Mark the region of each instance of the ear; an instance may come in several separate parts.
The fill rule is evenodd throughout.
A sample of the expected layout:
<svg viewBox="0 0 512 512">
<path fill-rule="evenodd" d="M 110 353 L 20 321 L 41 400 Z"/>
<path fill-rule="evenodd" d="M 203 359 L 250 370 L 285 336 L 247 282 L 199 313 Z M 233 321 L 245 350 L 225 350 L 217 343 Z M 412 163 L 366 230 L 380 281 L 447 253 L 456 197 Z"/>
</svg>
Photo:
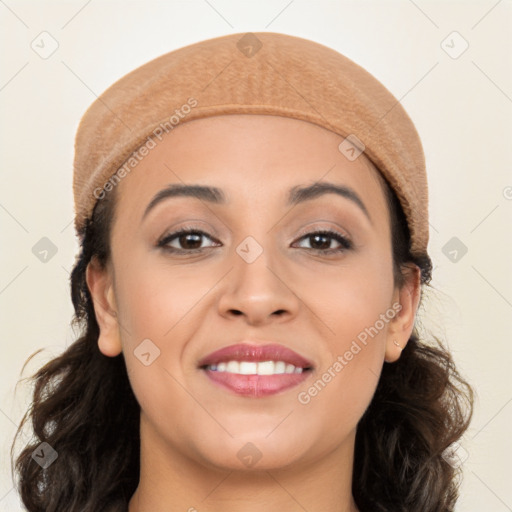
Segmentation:
<svg viewBox="0 0 512 512">
<path fill-rule="evenodd" d="M 112 274 L 111 269 L 103 267 L 94 256 L 89 263 L 86 270 L 86 281 L 91 295 L 93 299 L 93 303 L 96 319 L 98 323 L 100 331 L 98 342 L 99 349 L 105 356 L 114 357 L 120 354 L 122 350 L 118 321 L 117 320 L 117 308 L 114 294 Z"/>
<path fill-rule="evenodd" d="M 405 275 L 406 281 L 400 289 L 395 290 L 393 301 L 393 309 L 398 312 L 393 319 L 389 322 L 388 327 L 386 343 L 385 358 L 385 362 L 394 362 L 398 360 L 412 333 L 414 326 L 415 318 L 420 299 L 421 289 L 421 269 L 416 265 L 412 265 L 407 267 Z"/>
</svg>

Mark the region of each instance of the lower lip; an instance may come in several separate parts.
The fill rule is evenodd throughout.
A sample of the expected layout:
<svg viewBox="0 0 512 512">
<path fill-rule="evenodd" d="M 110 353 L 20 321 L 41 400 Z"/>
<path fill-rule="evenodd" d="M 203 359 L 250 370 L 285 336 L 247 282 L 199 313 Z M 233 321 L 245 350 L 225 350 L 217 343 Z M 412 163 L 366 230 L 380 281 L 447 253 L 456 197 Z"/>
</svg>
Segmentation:
<svg viewBox="0 0 512 512">
<path fill-rule="evenodd" d="M 311 370 L 305 370 L 299 374 L 252 375 L 244 375 L 203 369 L 207 376 L 215 383 L 234 392 L 239 395 L 255 397 L 263 397 L 273 395 L 296 386 L 309 377 Z"/>
</svg>

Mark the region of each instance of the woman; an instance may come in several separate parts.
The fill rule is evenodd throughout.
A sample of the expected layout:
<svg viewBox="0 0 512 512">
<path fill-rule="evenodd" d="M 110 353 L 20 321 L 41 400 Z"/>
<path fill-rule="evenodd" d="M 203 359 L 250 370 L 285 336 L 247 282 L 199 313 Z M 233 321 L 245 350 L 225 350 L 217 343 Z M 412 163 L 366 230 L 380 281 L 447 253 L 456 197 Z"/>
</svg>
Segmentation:
<svg viewBox="0 0 512 512">
<path fill-rule="evenodd" d="M 23 420 L 31 420 L 37 440 L 24 448 L 16 461 L 21 498 L 29 511 L 124 511 L 135 512 L 268 510 L 340 512 L 396 511 L 452 512 L 457 496 L 457 465 L 449 455 L 469 424 L 473 391 L 457 372 L 450 355 L 439 342 L 429 344 L 415 322 L 423 289 L 432 277 L 428 251 L 428 203 L 424 156 L 418 134 L 402 106 L 373 76 L 339 53 L 311 41 L 276 33 L 230 34 L 192 45 L 159 57 L 123 77 L 100 96 L 84 115 L 76 136 L 74 177 L 75 225 L 82 247 L 70 279 L 77 322 L 84 334 L 60 356 L 42 367 L 35 376 L 34 404 Z"/>
</svg>

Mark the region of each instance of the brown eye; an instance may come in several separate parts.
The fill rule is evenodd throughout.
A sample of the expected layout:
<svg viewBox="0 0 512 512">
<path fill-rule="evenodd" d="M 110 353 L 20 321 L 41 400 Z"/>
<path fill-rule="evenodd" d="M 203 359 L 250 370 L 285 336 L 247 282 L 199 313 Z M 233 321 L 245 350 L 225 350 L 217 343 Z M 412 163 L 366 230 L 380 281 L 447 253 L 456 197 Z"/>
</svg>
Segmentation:
<svg viewBox="0 0 512 512">
<path fill-rule="evenodd" d="M 157 246 L 162 248 L 171 252 L 178 252 L 185 253 L 198 252 L 209 247 L 201 247 L 204 237 L 213 240 L 208 234 L 200 230 L 194 230 L 185 228 L 165 236 L 157 243 Z"/>
<path fill-rule="evenodd" d="M 309 233 L 301 237 L 300 240 L 309 240 L 311 245 L 310 249 L 314 251 L 328 254 L 342 252 L 352 248 L 352 243 L 344 236 L 334 231 L 325 230 L 323 231 L 318 231 Z M 341 246 L 337 248 L 330 248 L 333 239 Z"/>
</svg>

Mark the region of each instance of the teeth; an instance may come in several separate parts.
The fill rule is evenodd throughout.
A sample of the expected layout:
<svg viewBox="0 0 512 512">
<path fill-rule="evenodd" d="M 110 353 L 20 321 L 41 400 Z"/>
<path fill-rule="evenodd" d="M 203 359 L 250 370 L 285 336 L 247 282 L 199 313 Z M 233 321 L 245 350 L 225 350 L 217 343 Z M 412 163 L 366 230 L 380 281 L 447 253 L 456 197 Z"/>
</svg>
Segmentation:
<svg viewBox="0 0 512 512">
<path fill-rule="evenodd" d="M 239 373 L 246 375 L 249 375 L 258 373 L 258 363 L 256 362 L 240 362 L 239 365 Z"/>
<path fill-rule="evenodd" d="M 286 372 L 286 367 L 287 365 L 283 361 L 279 361 L 275 363 L 275 373 L 282 374 Z M 293 364 L 288 366 L 292 366 L 293 368 Z"/>
<path fill-rule="evenodd" d="M 271 375 L 275 373 L 281 373 L 277 371 L 277 364 L 279 364 L 280 363 L 275 363 L 272 361 L 267 361 L 265 362 L 261 362 L 255 363 L 256 367 L 256 373 L 259 375 Z"/>
<path fill-rule="evenodd" d="M 240 365 L 238 361 L 230 361 L 227 363 L 226 370 L 227 372 L 232 373 L 240 373 Z"/>
<path fill-rule="evenodd" d="M 303 373 L 303 367 L 296 367 L 292 364 L 288 364 L 282 361 L 266 361 L 262 362 L 236 361 L 220 362 L 216 365 L 211 365 L 207 367 L 208 370 L 246 375 L 269 375 L 282 374 Z"/>
</svg>

